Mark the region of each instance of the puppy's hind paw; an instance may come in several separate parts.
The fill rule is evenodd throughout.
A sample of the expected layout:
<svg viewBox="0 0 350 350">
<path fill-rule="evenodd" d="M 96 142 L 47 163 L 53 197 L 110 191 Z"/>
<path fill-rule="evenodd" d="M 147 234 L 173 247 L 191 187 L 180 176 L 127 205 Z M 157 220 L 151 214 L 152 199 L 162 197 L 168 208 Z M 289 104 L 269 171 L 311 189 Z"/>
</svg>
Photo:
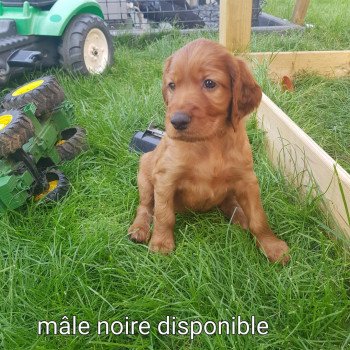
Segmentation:
<svg viewBox="0 0 350 350">
<path fill-rule="evenodd" d="M 285 241 L 279 239 L 275 239 L 275 240 L 267 242 L 260 242 L 260 248 L 261 248 L 263 252 L 271 262 L 277 262 L 283 265 L 285 265 L 289 262 L 290 258 L 289 253 L 289 248 Z"/>
<path fill-rule="evenodd" d="M 149 227 L 146 227 L 135 224 L 134 224 L 130 226 L 128 230 L 128 235 L 129 239 L 135 243 L 137 243 L 146 244 L 148 241 L 150 236 L 150 232 Z"/>
</svg>

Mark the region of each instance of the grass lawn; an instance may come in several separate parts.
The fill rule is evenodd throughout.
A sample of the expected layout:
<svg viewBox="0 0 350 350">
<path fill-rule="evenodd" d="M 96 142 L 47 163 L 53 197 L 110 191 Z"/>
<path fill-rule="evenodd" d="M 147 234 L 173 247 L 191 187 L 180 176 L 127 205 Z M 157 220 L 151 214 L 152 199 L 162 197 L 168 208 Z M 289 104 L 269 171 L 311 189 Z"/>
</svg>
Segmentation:
<svg viewBox="0 0 350 350">
<path fill-rule="evenodd" d="M 350 78 L 346 77 L 337 79 L 333 79 L 312 75 L 299 75 L 294 82 L 295 92 L 282 92 L 281 88 L 264 77 L 260 81 L 266 94 L 271 98 L 308 134 L 350 173 L 350 123 L 349 119 L 350 113 Z"/>
<path fill-rule="evenodd" d="M 202 214 L 178 215 L 175 229 L 177 250 L 169 257 L 149 253 L 146 246 L 132 244 L 126 237 L 128 227 L 133 219 L 138 201 L 136 178 L 139 155 L 128 152 L 128 144 L 134 131 L 145 128 L 151 120 L 162 123 L 164 112 L 161 91 L 162 61 L 175 50 L 196 36 L 182 36 L 175 32 L 155 38 L 121 38 L 117 40 L 116 63 L 104 77 L 71 77 L 59 71 L 53 71 L 64 88 L 68 99 L 74 104 L 78 123 L 86 128 L 89 135 L 90 151 L 61 167 L 71 180 L 72 190 L 66 199 L 50 209 L 31 203 L 19 210 L 3 214 L 0 223 L 0 328 L 0 348 L 9 349 L 240 349 L 347 349 L 350 345 L 349 329 L 350 287 L 348 242 L 338 239 L 339 233 L 330 228 L 330 221 L 317 209 L 318 199 L 300 198 L 297 191 L 286 183 L 282 175 L 270 166 L 263 148 L 263 134 L 256 128 L 253 118 L 249 124 L 249 135 L 253 146 L 256 172 L 260 182 L 264 205 L 272 227 L 278 236 L 286 240 L 291 248 L 292 261 L 285 267 L 270 264 L 256 248 L 250 234 L 228 223 L 218 211 Z M 188 335 L 159 335 L 155 326 L 169 315 L 184 321 L 230 320 L 239 315 L 248 321 L 252 315 L 269 323 L 268 335 L 198 335 L 191 341 Z M 65 315 L 71 320 L 73 316 L 91 323 L 90 335 L 37 336 L 37 320 L 54 320 L 60 322 Z M 124 321 L 126 316 L 131 320 L 147 320 L 151 326 L 150 335 L 96 335 L 97 320 Z M 271 42 L 269 35 L 255 39 L 267 50 Z M 299 104 L 290 96 L 288 105 Z M 287 47 L 289 37 L 284 37 Z"/>
<path fill-rule="evenodd" d="M 312 75 L 300 75 L 295 81 L 295 91 L 291 93 L 281 91 L 280 87 L 272 83 L 262 73 L 259 80 L 263 87 L 266 94 L 271 98 L 302 128 L 350 173 L 350 124 L 349 120 L 350 110 L 350 78 L 330 79 Z M 305 22 L 315 26 L 302 33 L 293 33 L 283 36 L 276 34 L 261 36 L 253 36 L 252 51 L 286 51 L 309 50 L 341 50 L 350 49 L 350 27 L 347 20 L 350 16 L 350 8 L 348 0 L 340 0 L 335 3 L 328 0 L 321 0 L 317 1 L 311 1 L 309 10 Z M 285 1 L 269 0 L 264 10 L 284 18 L 290 18 L 295 1 Z"/>
</svg>

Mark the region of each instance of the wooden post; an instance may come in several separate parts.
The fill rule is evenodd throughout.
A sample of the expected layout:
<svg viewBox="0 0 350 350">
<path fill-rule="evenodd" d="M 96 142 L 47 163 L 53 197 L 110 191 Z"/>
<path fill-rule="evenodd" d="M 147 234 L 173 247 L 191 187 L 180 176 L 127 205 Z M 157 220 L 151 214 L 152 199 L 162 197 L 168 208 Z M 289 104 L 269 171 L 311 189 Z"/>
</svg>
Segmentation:
<svg viewBox="0 0 350 350">
<path fill-rule="evenodd" d="M 340 51 L 312 51 L 290 52 L 264 52 L 243 54 L 242 57 L 252 62 L 252 66 L 263 64 L 267 66 L 269 77 L 276 82 L 280 83 L 284 75 L 285 76 L 292 77 L 299 72 L 306 71 L 328 77 L 339 77 L 350 76 L 350 50 L 344 50 Z"/>
<path fill-rule="evenodd" d="M 310 0 L 296 0 L 292 18 L 292 22 L 299 25 L 304 25 L 304 23 L 307 12 L 310 2 Z"/>
<path fill-rule="evenodd" d="M 264 94 L 262 101 L 258 109 L 257 114 L 259 126 L 266 132 L 267 148 L 270 158 L 274 164 L 280 168 L 286 176 L 303 192 L 317 196 L 321 193 L 323 194 L 324 206 L 333 217 L 335 221 L 350 239 L 350 219 L 349 215 L 350 201 L 350 175 L 334 160 L 309 136 L 301 129 L 271 100 Z"/>
<path fill-rule="evenodd" d="M 252 6 L 252 0 L 220 0 L 220 30 L 219 37 L 220 43 L 226 47 L 231 52 L 237 51 L 241 52 L 249 49 L 251 34 Z"/>
</svg>

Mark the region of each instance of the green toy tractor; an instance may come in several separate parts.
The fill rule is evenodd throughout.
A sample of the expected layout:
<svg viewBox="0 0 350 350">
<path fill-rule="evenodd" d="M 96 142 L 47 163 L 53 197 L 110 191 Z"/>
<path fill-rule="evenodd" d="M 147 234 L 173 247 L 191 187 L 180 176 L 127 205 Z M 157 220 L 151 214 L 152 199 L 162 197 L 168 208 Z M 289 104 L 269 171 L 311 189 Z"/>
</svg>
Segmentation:
<svg viewBox="0 0 350 350">
<path fill-rule="evenodd" d="M 48 76 L 33 81 L 18 88 L 5 96 L 2 102 L 3 109 L 0 113 L 0 212 L 20 207 L 30 198 L 47 202 L 59 201 L 67 192 L 69 187 L 69 182 L 63 173 L 57 169 L 57 165 L 63 161 L 72 159 L 87 148 L 85 130 L 77 126 L 72 127 L 71 122 L 73 117 L 72 106 L 64 100 L 64 93 L 54 77 Z"/>
<path fill-rule="evenodd" d="M 30 1 L 0 0 L 0 84 L 5 84 L 12 75 L 22 73 L 25 69 L 39 67 L 39 68 L 60 65 L 68 70 L 85 74 L 100 74 L 113 62 L 113 41 L 99 5 L 96 0 L 34 0 Z"/>
</svg>

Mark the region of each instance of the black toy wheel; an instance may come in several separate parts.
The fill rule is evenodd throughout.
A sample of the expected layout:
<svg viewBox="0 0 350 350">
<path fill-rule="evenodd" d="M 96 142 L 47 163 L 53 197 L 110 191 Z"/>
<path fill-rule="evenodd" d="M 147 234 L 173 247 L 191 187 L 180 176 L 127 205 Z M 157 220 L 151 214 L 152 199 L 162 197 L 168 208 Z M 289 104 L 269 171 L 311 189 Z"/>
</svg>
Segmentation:
<svg viewBox="0 0 350 350">
<path fill-rule="evenodd" d="M 67 193 L 69 189 L 69 182 L 65 175 L 59 170 L 52 169 L 45 172 L 45 176 L 48 183 L 48 189 L 38 194 L 34 197 L 36 201 L 43 201 L 48 203 L 51 202 L 56 202 L 62 199 Z"/>
<path fill-rule="evenodd" d="M 56 148 L 62 161 L 68 160 L 72 159 L 87 149 L 86 136 L 86 132 L 83 128 L 79 127 L 73 127 L 63 130 L 61 133 L 61 138 L 56 144 Z"/>
<path fill-rule="evenodd" d="M 74 18 L 67 28 L 63 36 L 62 42 L 59 48 L 60 60 L 61 65 L 67 70 L 83 74 L 98 74 L 104 72 L 107 67 L 113 63 L 113 40 L 106 23 L 99 16 L 87 14 L 83 14 Z"/>
<path fill-rule="evenodd" d="M 41 116 L 52 111 L 55 108 L 63 102 L 65 97 L 62 89 L 59 85 L 54 76 L 46 76 L 23 85 L 5 96 L 3 100 L 3 104 L 4 108 L 21 108 L 30 103 L 34 103 L 36 106 L 36 116 Z"/>
<path fill-rule="evenodd" d="M 19 110 L 12 109 L 12 110 L 5 111 L 0 114 L 0 157 L 6 157 L 22 147 L 34 134 L 34 127 L 31 121 L 24 113 Z"/>
</svg>

